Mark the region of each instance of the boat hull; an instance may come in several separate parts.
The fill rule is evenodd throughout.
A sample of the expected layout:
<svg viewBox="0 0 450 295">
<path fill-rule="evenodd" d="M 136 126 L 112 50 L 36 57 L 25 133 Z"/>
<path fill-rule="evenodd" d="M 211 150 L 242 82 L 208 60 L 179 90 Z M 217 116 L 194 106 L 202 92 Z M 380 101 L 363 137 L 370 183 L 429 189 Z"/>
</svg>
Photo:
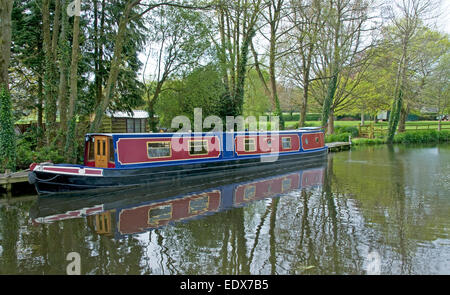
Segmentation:
<svg viewBox="0 0 450 295">
<path fill-rule="evenodd" d="M 60 193 L 74 194 L 90 194 L 98 192 L 113 191 L 123 188 L 128 188 L 143 185 L 159 186 L 176 185 L 182 185 L 196 179 L 209 180 L 213 181 L 218 178 L 223 177 L 229 177 L 252 174 L 265 169 L 278 169 L 292 166 L 301 168 L 303 164 L 306 164 L 325 160 L 327 155 L 327 148 L 319 150 L 305 153 L 305 152 L 279 156 L 275 161 L 261 161 L 261 158 L 238 159 L 231 160 L 166 166 L 125 169 L 103 169 L 101 176 L 96 177 L 85 175 L 73 175 L 65 173 L 59 173 L 33 170 L 29 174 L 29 182 L 35 185 L 37 192 L 41 195 Z"/>
</svg>

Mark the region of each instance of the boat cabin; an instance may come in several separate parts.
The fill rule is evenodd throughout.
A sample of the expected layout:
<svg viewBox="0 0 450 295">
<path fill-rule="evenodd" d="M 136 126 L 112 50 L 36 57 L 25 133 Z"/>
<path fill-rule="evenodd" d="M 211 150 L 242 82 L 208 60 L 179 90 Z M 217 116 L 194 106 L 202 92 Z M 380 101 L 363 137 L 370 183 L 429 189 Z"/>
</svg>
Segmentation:
<svg viewBox="0 0 450 295">
<path fill-rule="evenodd" d="M 195 162 L 210 162 L 226 160 L 234 160 L 242 158 L 252 158 L 272 155 L 276 153 L 281 156 L 291 154 L 316 151 L 324 148 L 324 135 L 321 130 L 313 129 L 301 130 L 281 131 L 274 133 L 243 132 L 209 133 L 120 133 L 115 134 L 105 133 L 87 134 L 85 142 L 85 166 L 104 168 L 132 168 L 188 164 Z"/>
</svg>

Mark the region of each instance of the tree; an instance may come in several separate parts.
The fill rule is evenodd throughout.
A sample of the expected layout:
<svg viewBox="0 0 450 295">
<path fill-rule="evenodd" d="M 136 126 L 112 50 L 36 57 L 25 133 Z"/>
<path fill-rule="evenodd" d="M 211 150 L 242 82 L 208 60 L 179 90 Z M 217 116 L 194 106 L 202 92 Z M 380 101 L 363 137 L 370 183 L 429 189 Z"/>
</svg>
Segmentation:
<svg viewBox="0 0 450 295">
<path fill-rule="evenodd" d="M 435 107 L 437 108 L 438 122 L 438 130 L 441 130 L 441 122 L 444 115 L 448 115 L 450 112 L 450 85 L 448 80 L 450 76 L 450 42 L 449 37 L 447 34 L 444 39 L 440 42 L 442 47 L 445 48 L 444 52 L 436 63 L 432 73 L 431 73 L 429 81 L 424 87 L 421 100 L 421 104 Z"/>
<path fill-rule="evenodd" d="M 283 28 L 282 25 L 283 21 L 286 17 L 287 9 L 283 8 L 284 4 L 284 0 L 269 0 L 266 8 L 262 10 L 261 16 L 262 15 L 269 28 L 269 33 L 265 34 L 261 28 L 261 34 L 269 43 L 268 57 L 269 63 L 268 69 L 269 75 L 269 88 L 260 68 L 258 55 L 254 47 L 253 42 L 251 44 L 251 48 L 254 58 L 255 64 L 255 68 L 267 94 L 270 97 L 274 114 L 280 118 L 279 122 L 281 129 L 284 129 L 284 124 L 283 115 L 277 90 L 277 80 L 276 69 L 277 71 L 276 62 L 280 58 L 279 46 L 280 40 L 291 28 Z"/>
<path fill-rule="evenodd" d="M 43 35 L 42 20 L 41 1 L 33 0 L 15 0 L 13 8 L 12 19 L 13 26 L 12 30 L 13 42 L 10 74 L 14 77 L 11 81 L 10 90 L 14 111 L 17 116 L 26 116 L 35 113 L 37 117 L 37 130 L 41 133 L 44 129 L 43 123 L 44 119 L 44 84 L 43 86 L 44 70 Z M 44 142 L 44 138 L 38 137 L 37 145 L 41 146 Z"/>
<path fill-rule="evenodd" d="M 93 121 L 90 127 L 90 132 L 95 132 L 99 128 L 105 112 L 110 104 L 114 94 L 116 84 L 118 80 L 120 67 L 124 62 L 122 54 L 123 53 L 127 35 L 130 33 L 128 27 L 131 21 L 138 19 L 153 9 L 163 6 L 167 6 L 191 9 L 201 9 L 210 8 L 207 6 L 186 5 L 181 3 L 171 2 L 162 2 L 158 3 L 142 4 L 140 0 L 128 0 L 123 8 L 118 25 L 118 28 L 114 38 L 114 50 L 112 56 L 110 68 L 105 88 L 101 100 L 96 108 Z"/>
<path fill-rule="evenodd" d="M 322 126 L 328 126 L 328 134 L 334 133 L 334 113 L 338 105 L 346 104 L 350 95 L 345 85 L 349 81 L 351 77 L 355 77 L 356 73 L 360 74 L 365 68 L 369 56 L 364 52 L 373 46 L 369 33 L 372 30 L 367 27 L 370 19 L 370 10 L 372 7 L 372 1 L 354 0 L 330 0 L 329 5 L 325 8 L 327 11 L 325 24 L 324 28 L 321 32 L 320 41 L 321 58 L 315 66 L 315 75 L 326 81 L 322 88 L 323 92 L 322 109 Z M 353 83 L 354 89 L 358 83 Z M 322 100 L 318 96 L 316 99 Z"/>
<path fill-rule="evenodd" d="M 237 116 L 242 114 L 243 110 L 245 85 L 248 61 L 248 55 L 252 41 L 257 29 L 257 22 L 259 18 L 263 4 L 262 0 L 235 0 L 231 2 L 219 1 L 216 11 L 218 22 L 219 40 L 212 39 L 215 44 L 222 74 L 225 91 L 223 95 L 220 114 L 222 117 L 229 116 Z"/>
<path fill-rule="evenodd" d="M 220 104 L 221 96 L 224 90 L 219 67 L 216 63 L 211 63 L 205 66 L 199 66 L 185 76 L 176 80 L 172 79 L 165 82 L 164 91 L 160 93 L 158 100 L 155 106 L 155 111 L 158 115 L 159 124 L 164 127 L 171 128 L 171 123 L 173 118 L 180 115 L 186 116 L 192 120 L 194 119 L 194 108 L 201 108 L 203 118 L 212 115 L 217 115 Z"/>
<path fill-rule="evenodd" d="M 80 15 L 76 14 L 74 16 L 73 31 L 72 50 L 70 70 L 70 92 L 68 114 L 67 113 L 68 122 L 66 138 L 65 145 L 65 150 L 66 160 L 69 162 L 73 162 L 77 159 L 75 151 L 76 149 L 75 143 L 76 125 L 76 106 L 78 95 L 78 69 L 79 51 L 80 19 Z M 60 79 L 65 79 L 64 74 Z"/>
<path fill-rule="evenodd" d="M 151 34 L 149 40 L 149 49 L 147 53 L 147 61 L 145 64 L 143 72 L 143 81 L 146 86 L 145 97 L 149 114 L 149 124 L 150 130 L 157 132 L 157 119 L 155 116 L 155 105 L 158 101 L 160 94 L 165 91 L 164 86 L 166 81 L 190 72 L 196 67 L 200 65 L 202 59 L 207 61 L 206 52 L 210 47 L 210 43 L 208 39 L 210 32 L 207 21 L 198 11 L 188 10 L 182 8 L 172 7 L 159 7 L 151 13 Z M 153 57 L 153 62 L 154 70 L 151 74 L 151 82 L 146 82 L 145 74 L 151 57 Z"/>
<path fill-rule="evenodd" d="M 11 34 L 12 28 L 11 19 L 13 3 L 13 0 L 1 0 L 0 3 L 0 160 L 0 169 L 15 169 L 15 162 L 16 158 L 15 149 L 15 140 L 14 123 L 12 115 L 12 108 L 9 90 L 9 76 L 8 71 L 10 63 L 11 51 Z"/>
<path fill-rule="evenodd" d="M 396 81 L 393 97 L 393 102 L 389 119 L 388 142 L 392 143 L 400 118 L 401 111 L 403 107 L 403 100 L 406 89 L 408 65 L 411 59 L 410 52 L 411 43 L 418 30 L 422 18 L 433 10 L 435 5 L 432 0 L 402 0 L 401 4 L 396 7 L 400 14 L 400 17 L 396 17 L 393 13 L 390 17 L 393 26 L 395 27 L 397 34 L 392 36 L 392 42 L 394 43 L 398 40 L 400 40 L 401 55 L 398 64 L 397 72 L 395 81 Z"/>
<path fill-rule="evenodd" d="M 323 8 L 320 0 L 301 1 L 295 0 L 291 0 L 291 8 L 292 12 L 289 17 L 289 21 L 293 24 L 293 30 L 287 33 L 287 42 L 286 46 L 292 51 L 285 56 L 283 62 L 283 74 L 288 81 L 302 90 L 300 109 L 299 127 L 305 126 L 306 116 L 310 91 L 310 83 L 315 80 L 312 70 L 313 63 L 318 55 L 318 42 L 319 32 L 323 29 L 325 17 L 322 16 L 323 12 Z"/>
</svg>

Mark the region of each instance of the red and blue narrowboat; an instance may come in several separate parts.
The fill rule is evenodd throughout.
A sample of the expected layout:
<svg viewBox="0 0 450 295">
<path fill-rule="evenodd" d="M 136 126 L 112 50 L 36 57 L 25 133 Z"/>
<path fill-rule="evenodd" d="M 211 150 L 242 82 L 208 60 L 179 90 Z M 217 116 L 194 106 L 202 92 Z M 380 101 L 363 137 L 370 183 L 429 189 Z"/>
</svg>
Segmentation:
<svg viewBox="0 0 450 295">
<path fill-rule="evenodd" d="M 30 165 L 29 182 L 34 184 L 39 195 L 58 193 L 103 190 L 113 190 L 141 185 L 169 184 L 181 178 L 215 178 L 229 175 L 253 173 L 261 169 L 276 169 L 281 166 L 295 165 L 301 168 L 302 163 L 324 160 L 327 154 L 323 131 L 316 128 L 306 128 L 296 130 L 269 132 L 247 132 L 171 133 L 123 133 L 119 134 L 101 133 L 86 134 L 85 141 L 84 165 L 40 163 Z"/>
</svg>

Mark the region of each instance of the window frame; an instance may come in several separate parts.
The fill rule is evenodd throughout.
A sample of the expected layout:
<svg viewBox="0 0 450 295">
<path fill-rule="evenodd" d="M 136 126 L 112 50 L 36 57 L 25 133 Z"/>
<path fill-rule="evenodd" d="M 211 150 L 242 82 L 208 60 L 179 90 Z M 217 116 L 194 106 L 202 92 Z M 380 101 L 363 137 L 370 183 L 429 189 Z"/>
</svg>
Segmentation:
<svg viewBox="0 0 450 295">
<path fill-rule="evenodd" d="M 169 204 L 165 204 L 151 208 L 148 211 L 147 220 L 147 224 L 150 225 L 156 225 L 160 223 L 162 221 L 171 220 L 173 217 L 173 206 L 170 202 Z M 157 215 L 151 218 L 155 219 L 154 220 L 154 222 L 150 222 L 151 216 L 151 211 L 161 209 L 159 210 L 164 210 L 168 207 L 170 207 L 170 212 Z M 168 218 L 167 215 L 170 215 Z"/>
<path fill-rule="evenodd" d="M 243 148 L 244 146 L 244 152 L 256 152 L 257 150 L 256 142 L 256 138 L 248 137 L 249 138 L 244 138 L 244 142 L 242 143 L 244 143 Z M 250 141 L 252 141 L 253 149 L 251 149 L 247 150 L 246 148 L 247 144 L 246 142 L 247 140 Z M 250 148 L 250 144 L 248 144 L 249 146 Z"/>
<path fill-rule="evenodd" d="M 172 149 L 171 142 L 169 141 L 148 141 L 147 144 L 147 155 L 148 159 L 152 160 L 153 159 L 170 158 L 172 158 Z M 167 156 L 165 156 L 151 157 L 149 153 L 150 145 L 153 143 L 159 143 L 168 144 L 169 151 L 169 155 Z"/>
<path fill-rule="evenodd" d="M 208 144 L 208 140 L 202 139 L 189 139 L 188 142 L 188 150 L 189 156 L 196 156 L 203 155 L 207 155 L 210 153 Z M 202 142 L 202 147 L 204 147 L 206 152 L 207 153 L 196 153 L 192 154 L 191 151 L 192 151 L 191 147 L 191 143 L 194 142 L 200 142 L 198 141 Z M 200 151 L 195 151 L 195 147 L 194 149 L 194 152 L 202 152 Z M 206 141 L 206 145 L 204 144 Z M 203 149 L 202 150 L 203 152 Z"/>
<path fill-rule="evenodd" d="M 281 139 L 282 149 L 284 150 L 288 150 L 292 149 L 292 138 L 287 136 L 282 136 Z M 288 140 L 289 144 L 289 147 L 285 147 L 284 144 L 284 140 Z"/>
</svg>

